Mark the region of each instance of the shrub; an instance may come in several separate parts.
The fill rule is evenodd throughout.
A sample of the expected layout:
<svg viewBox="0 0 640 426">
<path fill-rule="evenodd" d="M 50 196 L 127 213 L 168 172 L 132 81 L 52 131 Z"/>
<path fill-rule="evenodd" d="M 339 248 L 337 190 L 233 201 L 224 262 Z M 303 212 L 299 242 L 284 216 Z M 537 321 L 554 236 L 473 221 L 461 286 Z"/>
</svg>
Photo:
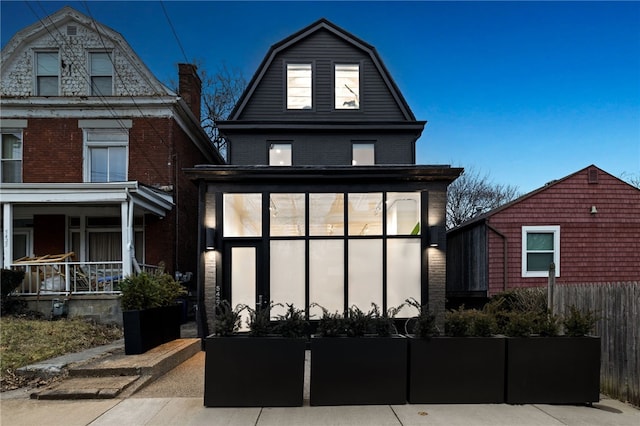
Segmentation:
<svg viewBox="0 0 640 426">
<path fill-rule="evenodd" d="M 478 337 L 488 337 L 494 334 L 496 330 L 496 322 L 494 318 L 490 315 L 484 312 L 476 310 L 469 311 L 471 319 L 471 324 L 470 335 Z"/>
<path fill-rule="evenodd" d="M 504 314 L 507 320 L 504 332 L 507 336 L 514 337 L 529 337 L 534 331 L 535 319 L 535 315 L 530 312 L 521 312 L 516 311 Z"/>
<path fill-rule="evenodd" d="M 305 317 L 305 312 L 302 310 L 296 309 L 293 304 L 286 304 L 287 309 L 284 315 L 279 315 L 276 319 L 276 323 L 273 329 L 274 333 L 281 335 L 287 338 L 300 338 L 306 336 L 308 332 L 308 328 L 309 324 Z"/>
<path fill-rule="evenodd" d="M 355 306 L 352 306 L 347 312 L 345 318 L 345 330 L 348 337 L 360 337 L 373 332 L 372 327 L 372 313 L 370 312 L 365 313 Z"/>
<path fill-rule="evenodd" d="M 346 322 L 344 316 L 337 312 L 331 313 L 325 308 L 313 302 L 310 307 L 319 307 L 323 313 L 319 321 L 317 329 L 317 335 L 324 337 L 336 337 L 346 334 Z"/>
<path fill-rule="evenodd" d="M 375 334 L 381 337 L 387 337 L 397 333 L 397 329 L 394 322 L 394 318 L 404 305 L 404 304 L 397 307 L 393 307 L 388 309 L 386 314 L 381 313 L 379 307 L 374 303 L 372 303 L 372 309 L 370 312 L 371 320 L 373 323 L 373 327 Z"/>
<path fill-rule="evenodd" d="M 471 333 L 472 317 L 470 313 L 464 309 L 464 305 L 459 308 L 460 309 L 448 311 L 445 316 L 445 332 L 447 336 L 462 337 L 467 336 Z"/>
<path fill-rule="evenodd" d="M 215 308 L 213 324 L 213 334 L 217 336 L 223 336 L 225 337 L 230 336 L 237 332 L 240 326 L 241 320 L 241 312 L 247 308 L 245 305 L 238 305 L 234 308 L 232 308 L 227 300 L 222 300 Z"/>
<path fill-rule="evenodd" d="M 425 306 L 420 305 L 413 297 L 405 301 L 405 303 L 416 308 L 418 311 L 418 316 L 407 320 L 407 325 L 413 320 L 413 334 L 420 338 L 426 338 L 439 335 L 439 331 L 436 322 L 435 316 L 429 312 L 428 306 L 424 305 Z"/>
<path fill-rule="evenodd" d="M 144 272 L 134 275 L 130 275 L 120 282 L 120 289 L 122 293 L 121 303 L 124 310 L 139 310 L 172 305 L 178 297 L 187 293 L 183 286 L 173 279 L 171 275 L 164 273 L 163 269 L 160 269 L 152 274 Z"/>
<path fill-rule="evenodd" d="M 24 271 L 4 269 L 2 269 L 0 279 L 0 313 L 4 314 L 13 313 L 24 311 L 26 308 L 26 304 L 24 301 L 17 298 L 11 298 L 10 295 L 14 290 L 20 286 L 24 278 Z"/>
<path fill-rule="evenodd" d="M 592 333 L 598 319 L 592 311 L 586 311 L 584 313 L 573 305 L 569 307 L 569 315 L 565 317 L 563 322 L 565 333 L 566 335 L 574 337 L 584 336 Z"/>
<path fill-rule="evenodd" d="M 253 336 L 265 336 L 271 333 L 272 327 L 270 315 L 271 310 L 275 305 L 272 301 L 269 306 L 264 308 L 255 309 L 245 306 L 249 313 L 249 316 L 247 324 L 249 327 L 249 334 Z"/>
<path fill-rule="evenodd" d="M 544 315 L 538 315 L 534 320 L 534 333 L 538 334 L 545 337 L 558 336 L 560 331 L 560 319 L 558 316 L 548 313 Z"/>
</svg>

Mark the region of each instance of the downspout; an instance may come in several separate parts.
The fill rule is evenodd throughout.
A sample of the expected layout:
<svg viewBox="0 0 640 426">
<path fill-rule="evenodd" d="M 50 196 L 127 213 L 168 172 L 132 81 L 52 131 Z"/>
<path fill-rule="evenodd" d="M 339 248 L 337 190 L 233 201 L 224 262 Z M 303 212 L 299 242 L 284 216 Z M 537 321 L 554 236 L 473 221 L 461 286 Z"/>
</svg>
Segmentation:
<svg viewBox="0 0 640 426">
<path fill-rule="evenodd" d="M 508 287 L 508 241 L 506 235 L 504 234 L 488 223 L 488 221 L 485 221 L 486 227 L 495 233 L 502 238 L 503 242 L 503 291 L 506 291 Z"/>
</svg>

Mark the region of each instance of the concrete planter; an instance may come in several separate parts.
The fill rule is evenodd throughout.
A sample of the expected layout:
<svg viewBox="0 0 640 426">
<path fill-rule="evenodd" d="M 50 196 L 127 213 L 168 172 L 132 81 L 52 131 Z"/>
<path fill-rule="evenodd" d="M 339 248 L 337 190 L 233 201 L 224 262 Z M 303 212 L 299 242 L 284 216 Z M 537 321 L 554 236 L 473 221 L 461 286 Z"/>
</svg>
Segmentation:
<svg viewBox="0 0 640 426">
<path fill-rule="evenodd" d="M 311 368 L 310 405 L 354 405 L 377 404 L 405 404 L 407 399 L 407 339 L 403 336 L 379 337 L 317 337 L 313 336 L 311 340 Z"/>
<path fill-rule="evenodd" d="M 505 388 L 505 339 L 498 337 L 435 337 L 427 339 L 413 338 L 408 338 L 409 346 L 409 357 L 408 380 L 409 385 L 408 398 L 409 403 L 503 403 Z"/>
<path fill-rule="evenodd" d="M 258 337 L 239 335 L 228 337 L 209 336 L 205 340 L 205 376 L 204 405 L 208 407 L 252 407 L 303 406 L 304 366 L 306 340 L 280 337 Z"/>
<path fill-rule="evenodd" d="M 547 404 L 567 404 L 590 403 L 599 401 L 600 381 L 600 361 L 601 345 L 599 337 L 528 337 L 524 338 L 507 338 L 506 402 L 512 404 L 542 403 Z"/>
</svg>

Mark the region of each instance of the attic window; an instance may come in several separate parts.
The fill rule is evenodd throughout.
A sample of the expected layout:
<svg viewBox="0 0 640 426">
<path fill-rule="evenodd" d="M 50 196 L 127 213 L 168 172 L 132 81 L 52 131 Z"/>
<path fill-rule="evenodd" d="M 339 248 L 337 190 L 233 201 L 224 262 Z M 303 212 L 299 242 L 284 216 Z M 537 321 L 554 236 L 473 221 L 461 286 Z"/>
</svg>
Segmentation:
<svg viewBox="0 0 640 426">
<path fill-rule="evenodd" d="M 335 85 L 335 109 L 360 109 L 359 72 L 359 64 L 335 64 L 335 71 L 334 79 Z"/>
<path fill-rule="evenodd" d="M 66 27 L 68 37 L 69 36 L 73 36 L 77 35 L 77 26 L 74 25 L 70 25 Z"/>
<path fill-rule="evenodd" d="M 596 169 L 589 169 L 588 172 L 588 183 L 591 184 L 597 184 L 598 182 L 598 170 Z"/>
<path fill-rule="evenodd" d="M 287 64 L 287 109 L 312 109 L 312 67 L 310 63 L 306 64 Z"/>
</svg>

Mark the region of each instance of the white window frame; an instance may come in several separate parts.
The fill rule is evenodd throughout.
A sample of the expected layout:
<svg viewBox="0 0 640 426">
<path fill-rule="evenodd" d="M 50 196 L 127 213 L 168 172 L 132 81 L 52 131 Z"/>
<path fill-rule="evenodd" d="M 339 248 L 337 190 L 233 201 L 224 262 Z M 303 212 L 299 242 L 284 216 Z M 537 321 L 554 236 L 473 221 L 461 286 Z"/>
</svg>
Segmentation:
<svg viewBox="0 0 640 426">
<path fill-rule="evenodd" d="M 33 63 L 34 71 L 33 75 L 34 81 L 34 93 L 38 96 L 59 96 L 61 88 L 60 87 L 60 57 L 58 51 L 43 50 L 34 52 Z M 56 74 L 40 74 L 39 69 L 38 62 L 40 54 L 55 54 L 57 59 L 56 62 Z M 56 82 L 57 90 L 55 94 L 48 94 L 44 95 L 40 93 L 40 88 L 39 81 L 40 77 L 56 77 Z"/>
<path fill-rule="evenodd" d="M 88 67 L 90 75 L 89 84 L 89 92 L 90 96 L 112 96 L 114 92 L 113 65 L 113 61 L 112 52 L 106 51 L 95 51 L 93 52 L 88 52 Z M 110 64 L 110 72 L 107 74 L 100 74 L 95 72 L 93 68 L 93 55 L 104 54 L 108 56 Z M 110 85 L 110 89 L 108 93 L 96 93 L 94 82 L 94 77 L 109 77 L 111 80 Z"/>
<path fill-rule="evenodd" d="M 23 172 L 24 142 L 24 138 L 23 129 L 11 128 L 2 128 L 0 133 L 3 135 L 6 134 L 14 134 L 19 135 L 20 143 L 20 154 L 19 158 L 5 158 L 1 151 L 2 151 L 2 147 L 0 145 L 0 182 L 5 183 L 23 183 Z M 14 182 L 5 182 L 4 177 L 4 168 L 8 162 L 13 162 L 20 163 L 20 177 L 18 181 Z M 2 143 L 1 139 L 0 143 Z"/>
<path fill-rule="evenodd" d="M 361 67 L 360 63 L 334 63 L 334 109 L 339 110 L 361 110 L 361 72 Z M 354 71 L 345 68 L 352 68 L 357 67 L 355 71 L 357 74 L 357 87 L 349 87 L 345 82 L 350 80 L 350 77 L 346 77 L 344 73 L 351 75 Z"/>
<path fill-rule="evenodd" d="M 521 258 L 522 270 L 522 277 L 528 278 L 533 277 L 548 277 L 548 271 L 531 271 L 527 270 L 527 254 L 529 253 L 527 249 L 527 237 L 529 233 L 552 233 L 554 237 L 553 240 L 554 241 L 553 256 L 555 267 L 555 276 L 560 278 L 560 226 L 556 225 L 545 225 L 541 226 L 522 226 L 522 237 L 521 241 L 522 245 L 522 254 Z"/>
<path fill-rule="evenodd" d="M 84 151 L 83 155 L 84 159 L 83 171 L 84 177 L 84 182 L 92 182 L 91 175 L 92 175 L 91 152 L 92 148 L 125 148 L 124 181 L 128 181 L 129 148 L 128 133 L 128 129 L 84 129 Z M 108 140 L 108 134 L 118 132 L 127 132 L 127 141 L 117 140 Z M 89 141 L 88 138 L 89 134 L 98 134 L 103 132 L 105 136 L 105 140 L 93 141 Z M 108 176 L 105 182 L 114 182 Z"/>
<path fill-rule="evenodd" d="M 302 111 L 311 110 L 314 108 L 314 102 L 313 97 L 314 93 L 313 86 L 313 77 L 314 71 L 313 63 L 309 62 L 290 62 L 286 64 L 285 86 L 286 90 L 286 110 L 298 110 Z M 306 83 L 305 85 L 290 86 L 290 82 L 294 77 L 290 76 L 290 72 L 295 72 L 301 72 L 308 71 L 309 74 L 308 79 L 308 88 L 309 92 L 308 101 L 309 105 L 304 105 L 304 103 L 293 102 L 297 99 L 306 99 L 306 96 L 295 96 L 289 93 L 293 91 L 292 89 L 300 89 L 300 92 L 307 89 Z M 306 78 L 306 76 L 302 75 L 296 78 L 301 79 Z"/>
</svg>

